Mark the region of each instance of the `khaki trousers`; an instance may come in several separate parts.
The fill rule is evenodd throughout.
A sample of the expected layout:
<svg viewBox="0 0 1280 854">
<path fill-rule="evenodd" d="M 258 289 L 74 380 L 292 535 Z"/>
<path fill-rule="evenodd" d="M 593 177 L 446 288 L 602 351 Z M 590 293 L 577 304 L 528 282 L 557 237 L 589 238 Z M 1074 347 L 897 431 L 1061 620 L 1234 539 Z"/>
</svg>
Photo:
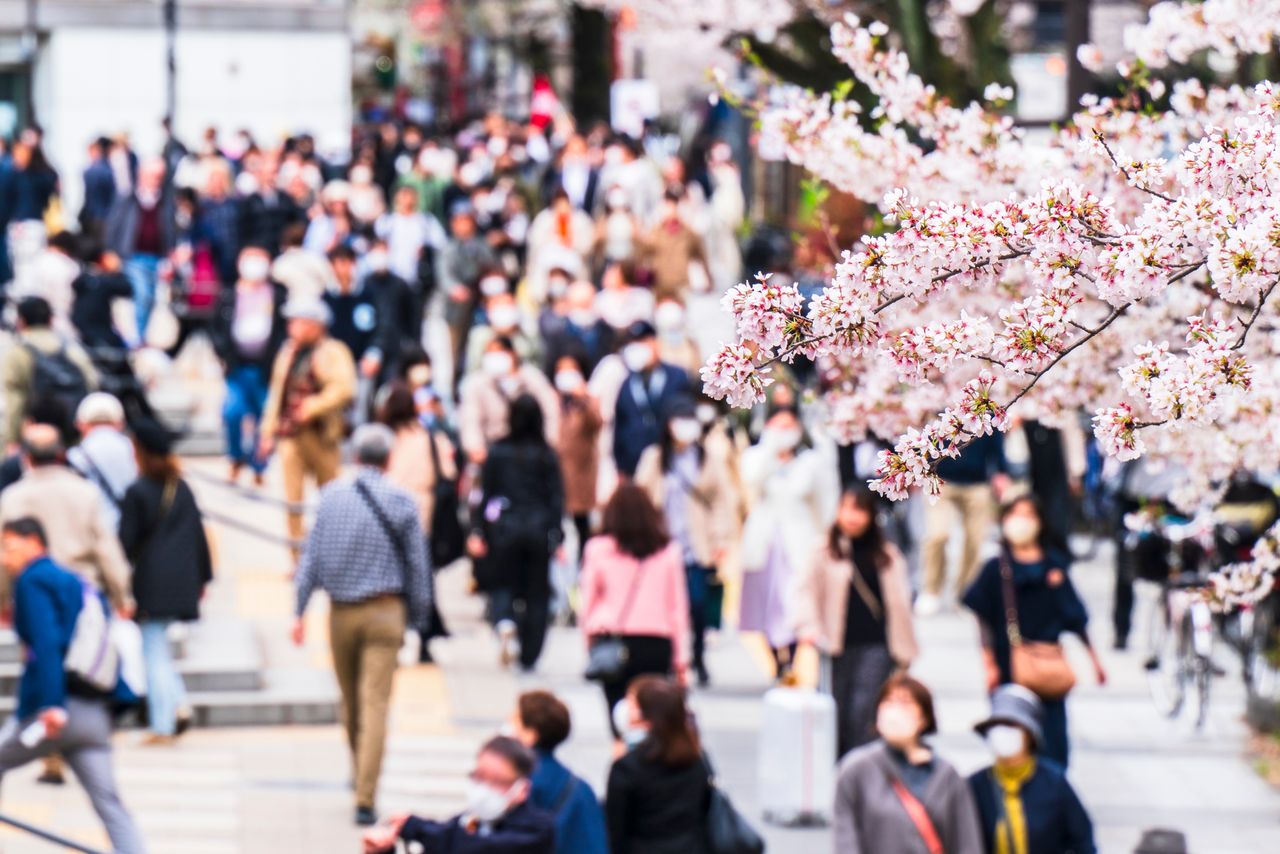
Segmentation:
<svg viewBox="0 0 1280 854">
<path fill-rule="evenodd" d="M 340 470 L 341 454 L 339 443 L 329 441 L 312 430 L 305 430 L 296 436 L 281 439 L 278 449 L 283 473 L 285 499 L 294 504 L 300 504 L 304 496 L 305 478 L 309 475 L 315 479 L 317 486 L 322 486 L 336 478 Z M 289 510 L 287 514 L 288 537 L 299 542 L 305 534 L 302 514 Z"/>
<path fill-rule="evenodd" d="M 406 627 L 406 613 L 403 601 L 396 596 L 381 596 L 358 604 L 332 603 L 330 615 L 330 642 L 334 668 L 341 695 L 340 711 L 352 757 L 356 806 L 374 808 L 385 744 L 387 717 L 398 653 L 402 646 Z"/>
<path fill-rule="evenodd" d="M 958 596 L 962 594 L 977 574 L 980 549 L 989 533 L 996 514 L 996 503 L 993 490 L 988 484 L 963 485 L 951 483 L 943 483 L 938 501 L 932 504 L 926 501 L 922 553 L 925 592 L 935 596 L 941 593 L 946 577 L 946 546 L 950 538 L 955 515 L 959 514 L 963 529 L 963 546 L 956 588 Z"/>
</svg>

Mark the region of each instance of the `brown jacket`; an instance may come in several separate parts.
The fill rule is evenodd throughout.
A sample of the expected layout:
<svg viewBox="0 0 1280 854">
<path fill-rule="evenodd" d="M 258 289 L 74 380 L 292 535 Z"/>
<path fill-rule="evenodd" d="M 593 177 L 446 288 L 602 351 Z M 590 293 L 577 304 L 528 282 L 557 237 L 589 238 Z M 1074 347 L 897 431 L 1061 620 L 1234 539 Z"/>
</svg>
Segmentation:
<svg viewBox="0 0 1280 854">
<path fill-rule="evenodd" d="M 701 565 L 716 567 L 716 555 L 736 545 L 740 532 L 741 518 L 739 514 L 740 501 L 732 473 L 725 459 L 718 454 L 707 453 L 688 503 L 688 526 L 691 536 L 694 556 Z M 662 469 L 661 446 L 653 445 L 643 452 L 638 463 L 634 479 L 636 484 L 645 490 L 660 510 L 665 506 L 665 475 Z"/>
<path fill-rule="evenodd" d="M 567 403 L 562 407 L 558 448 L 560 456 L 564 486 L 566 511 L 570 515 L 588 514 L 596 508 L 599 467 L 598 439 L 603 426 L 603 421 L 598 402 L 589 396 Z"/>
<path fill-rule="evenodd" d="M 300 419 L 313 427 L 320 435 L 332 442 L 339 442 L 345 430 L 344 410 L 354 397 L 356 385 L 356 372 L 353 358 L 345 345 L 335 339 L 324 337 L 316 344 L 312 357 L 312 369 L 321 389 L 301 402 Z M 293 341 L 285 341 L 274 361 L 268 395 L 260 425 L 261 435 L 275 436 L 278 429 L 286 381 L 297 348 Z"/>
<path fill-rule="evenodd" d="M 677 227 L 672 227 L 665 223 L 660 223 L 652 228 L 641 243 L 643 250 L 642 256 L 653 277 L 653 292 L 656 299 L 667 297 L 683 298 L 689 284 L 689 267 L 694 262 L 706 267 L 706 260 L 702 238 L 681 221 Z"/>
<path fill-rule="evenodd" d="M 523 364 L 518 370 L 510 389 L 504 390 L 495 379 L 483 373 L 475 374 L 464 379 L 461 387 L 458 414 L 459 440 L 464 452 L 469 455 L 486 451 L 490 445 L 506 436 L 509 428 L 510 403 L 524 393 L 536 399 L 544 414 L 544 432 L 548 443 L 554 447 L 559 437 L 560 404 L 558 395 L 541 370 L 530 364 Z"/>
<path fill-rule="evenodd" d="M 21 479 L 0 493 L 0 524 L 25 517 L 34 517 L 45 528 L 50 555 L 55 562 L 77 573 L 103 590 L 116 608 L 132 604 L 131 570 L 115 531 L 108 526 L 99 491 L 92 483 L 64 465 L 47 465 L 29 469 Z M 1 572 L 0 597 L 8 602 L 9 590 L 8 575 Z"/>
<path fill-rule="evenodd" d="M 833 656 L 842 653 L 848 600 L 852 580 L 853 566 L 850 560 L 835 557 L 825 542 L 798 578 L 795 595 L 792 600 L 792 623 L 799 637 L 813 637 L 822 651 Z M 898 665 L 905 668 L 916 658 L 918 651 L 913 628 L 909 583 L 905 559 L 895 546 L 887 543 L 888 559 L 881 571 L 882 606 L 886 617 L 886 634 L 890 654 Z"/>
</svg>

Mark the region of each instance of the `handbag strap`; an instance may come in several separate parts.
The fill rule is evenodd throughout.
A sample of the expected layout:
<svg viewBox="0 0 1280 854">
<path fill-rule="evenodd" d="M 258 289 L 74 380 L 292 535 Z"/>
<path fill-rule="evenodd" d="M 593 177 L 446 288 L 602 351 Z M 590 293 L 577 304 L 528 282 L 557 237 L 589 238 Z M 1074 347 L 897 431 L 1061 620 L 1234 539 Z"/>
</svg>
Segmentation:
<svg viewBox="0 0 1280 854">
<path fill-rule="evenodd" d="M 427 433 L 429 453 L 432 466 L 432 473 L 435 485 L 439 485 L 446 478 L 443 478 L 440 465 L 439 454 L 436 444 L 436 432 L 432 426 L 425 427 Z"/>
<path fill-rule="evenodd" d="M 851 552 L 849 560 L 852 570 L 851 582 L 855 590 L 874 617 L 879 621 L 883 616 L 883 606 L 862 576 L 861 570 Z"/>
<path fill-rule="evenodd" d="M 354 487 L 374 515 L 383 531 L 390 541 L 400 566 L 402 582 L 402 592 L 404 596 L 408 597 L 410 593 L 410 563 L 406 548 L 385 511 L 377 502 L 366 484 L 357 478 L 354 482 Z"/>
<path fill-rule="evenodd" d="M 1002 595 L 1005 612 L 1006 631 L 1011 647 L 1020 646 L 1022 642 L 1011 566 L 1007 556 L 1002 549 L 999 559 L 999 567 L 1001 579 Z"/>
<path fill-rule="evenodd" d="M 934 824 L 923 804 L 912 794 L 901 780 L 891 776 L 890 783 L 906 812 L 922 838 L 929 854 L 944 854 L 945 850 Z"/>
<path fill-rule="evenodd" d="M 625 633 L 625 627 L 635 601 L 642 575 L 643 561 L 637 558 L 637 566 L 625 601 L 622 608 L 619 612 L 618 626 L 616 633 L 620 635 Z"/>
</svg>

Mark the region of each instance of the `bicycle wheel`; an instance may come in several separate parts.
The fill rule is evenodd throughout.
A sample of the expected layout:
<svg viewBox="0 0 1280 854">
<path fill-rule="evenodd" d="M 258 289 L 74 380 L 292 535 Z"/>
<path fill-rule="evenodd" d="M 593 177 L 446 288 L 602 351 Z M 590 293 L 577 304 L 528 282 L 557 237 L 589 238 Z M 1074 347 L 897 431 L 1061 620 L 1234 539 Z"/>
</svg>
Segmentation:
<svg viewBox="0 0 1280 854">
<path fill-rule="evenodd" d="M 1194 676 L 1197 700 L 1195 727 L 1197 731 L 1202 729 L 1207 720 L 1209 706 L 1212 675 L 1212 664 L 1210 659 L 1192 651 L 1189 656 L 1194 660 Z"/>
<path fill-rule="evenodd" d="M 1178 626 L 1169 626 L 1170 615 L 1166 595 L 1152 610 L 1148 625 L 1148 659 L 1146 665 L 1149 693 L 1158 712 L 1170 718 L 1176 717 L 1181 710 L 1185 699 L 1187 676 L 1185 651 L 1190 651 L 1191 645 L 1189 626 L 1186 620 L 1180 620 Z"/>
</svg>

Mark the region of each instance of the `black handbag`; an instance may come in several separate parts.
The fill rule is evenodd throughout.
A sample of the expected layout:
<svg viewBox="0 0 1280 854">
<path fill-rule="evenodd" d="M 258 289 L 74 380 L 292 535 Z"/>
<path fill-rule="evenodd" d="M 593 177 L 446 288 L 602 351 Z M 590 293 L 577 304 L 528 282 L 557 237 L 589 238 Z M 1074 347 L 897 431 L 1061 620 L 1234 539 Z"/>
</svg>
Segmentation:
<svg viewBox="0 0 1280 854">
<path fill-rule="evenodd" d="M 460 520 L 457 480 L 442 477 L 435 432 L 428 427 L 428 442 L 435 479 L 433 491 L 433 509 L 430 521 L 429 544 L 433 569 L 440 569 L 461 558 L 465 554 L 466 535 Z"/>
<path fill-rule="evenodd" d="M 584 672 L 584 678 L 590 681 L 611 682 L 620 682 L 625 678 L 629 661 L 629 649 L 623 635 L 619 632 L 614 634 L 596 636 L 589 644 L 587 665 Z M 619 629 L 624 628 L 635 599 L 641 577 L 641 566 L 637 566 L 627 599 L 619 614 L 618 625 Z"/>
<path fill-rule="evenodd" d="M 714 777 L 709 777 L 710 791 L 706 819 L 708 844 L 712 854 L 762 854 L 765 849 L 765 843 L 758 833 L 736 809 L 731 802 L 727 794 L 716 785 Z"/>
</svg>

